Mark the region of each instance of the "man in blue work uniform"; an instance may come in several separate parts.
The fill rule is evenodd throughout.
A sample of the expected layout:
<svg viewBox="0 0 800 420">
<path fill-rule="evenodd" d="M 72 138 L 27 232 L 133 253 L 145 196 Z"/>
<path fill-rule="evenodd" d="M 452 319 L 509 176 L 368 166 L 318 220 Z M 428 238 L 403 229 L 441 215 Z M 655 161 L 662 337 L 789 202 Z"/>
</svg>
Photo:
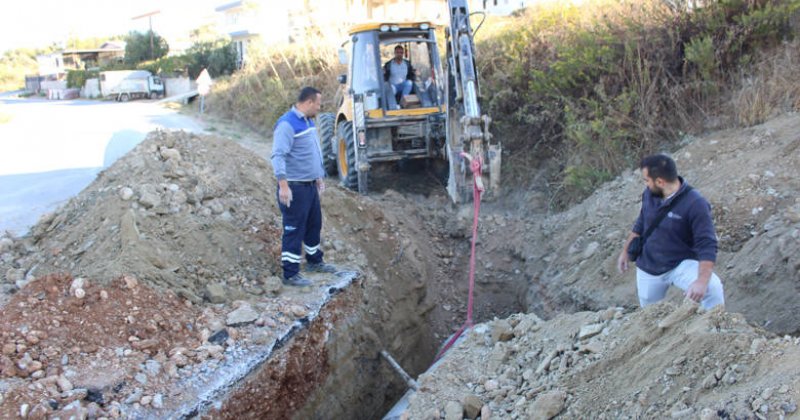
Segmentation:
<svg viewBox="0 0 800 420">
<path fill-rule="evenodd" d="M 677 195 L 687 194 L 669 210 L 644 243 L 641 254 L 636 260 L 637 287 L 640 305 L 644 307 L 662 300 L 671 284 L 683 289 L 687 298 L 700 303 L 705 310 L 724 304 L 723 286 L 718 276 L 713 273 L 717 251 L 717 240 L 711 214 L 710 204 L 697 190 L 688 189 L 688 184 L 678 175 L 675 161 L 668 156 L 659 154 L 646 157 L 641 161 L 640 168 L 647 188 L 643 192 L 641 211 L 617 261 L 617 268 L 622 274 L 628 270 L 630 259 L 628 253 L 628 248 L 632 240 L 647 231 L 653 223 L 662 208 L 666 208 Z"/>
<path fill-rule="evenodd" d="M 312 282 L 300 274 L 301 248 L 306 251 L 306 271 L 332 273 L 337 271 L 334 266 L 323 262 L 323 253 L 320 247 L 320 236 L 322 221 L 320 202 L 320 194 L 325 190 L 322 156 L 316 128 L 313 119 L 321 110 L 321 92 L 314 88 L 306 87 L 301 90 L 296 103 L 290 110 L 278 119 L 273 132 L 273 145 L 271 159 L 275 175 L 278 181 L 278 199 L 283 221 L 282 250 L 281 259 L 284 279 L 282 283 L 292 286 L 310 286 Z"/>
</svg>

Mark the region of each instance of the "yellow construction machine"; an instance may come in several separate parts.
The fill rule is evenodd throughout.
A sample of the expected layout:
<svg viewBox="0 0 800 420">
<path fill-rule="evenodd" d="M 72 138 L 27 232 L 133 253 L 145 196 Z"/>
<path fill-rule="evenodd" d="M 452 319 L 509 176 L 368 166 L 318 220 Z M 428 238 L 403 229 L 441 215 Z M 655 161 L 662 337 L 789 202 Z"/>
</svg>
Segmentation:
<svg viewBox="0 0 800 420">
<path fill-rule="evenodd" d="M 498 191 L 500 178 L 501 148 L 499 143 L 493 143 L 489 129 L 491 118 L 481 113 L 479 102 L 480 93 L 472 29 L 466 0 L 449 0 L 450 22 L 445 29 L 446 49 L 444 70 L 435 34 L 438 28 L 430 22 L 388 22 L 357 25 L 349 31 L 350 36 L 339 52 L 341 61 L 349 66 L 347 73 L 338 77 L 343 89 L 336 112 L 319 114 L 318 127 L 326 172 L 331 176 L 338 175 L 342 185 L 366 195 L 368 188 L 368 175 L 375 165 L 413 159 L 447 162 L 447 191 L 454 203 L 469 201 L 472 196 L 472 179 L 469 162 L 476 160 L 482 163 L 479 181 L 489 194 Z M 414 70 L 409 75 L 410 90 L 391 82 L 388 75 L 390 62 L 395 58 Z"/>
</svg>

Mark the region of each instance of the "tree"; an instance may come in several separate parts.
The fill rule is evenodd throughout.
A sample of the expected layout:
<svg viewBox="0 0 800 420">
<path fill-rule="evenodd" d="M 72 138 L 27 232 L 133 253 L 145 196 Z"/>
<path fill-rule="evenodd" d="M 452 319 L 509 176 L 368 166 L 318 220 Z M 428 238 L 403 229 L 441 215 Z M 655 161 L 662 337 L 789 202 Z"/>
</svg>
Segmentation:
<svg viewBox="0 0 800 420">
<path fill-rule="evenodd" d="M 208 69 L 211 74 L 216 76 L 232 74 L 237 68 L 237 52 L 233 43 L 228 43 L 213 50 L 209 58 L 209 65 Z"/>
<path fill-rule="evenodd" d="M 135 65 L 144 61 L 156 59 L 166 56 L 169 50 L 166 40 L 154 32 L 150 31 L 144 33 L 132 31 L 126 37 L 125 64 Z M 151 49 L 151 35 L 152 37 L 152 52 Z"/>
<path fill-rule="evenodd" d="M 190 57 L 190 63 L 188 69 L 190 78 L 196 78 L 203 69 L 207 69 L 212 77 L 216 77 L 233 73 L 237 67 L 237 54 L 234 45 L 227 40 L 223 39 L 219 39 L 213 42 L 201 42 L 193 44 L 186 54 Z"/>
<path fill-rule="evenodd" d="M 218 40 L 221 36 L 217 29 L 215 24 L 209 23 L 200 26 L 190 31 L 190 37 L 192 44 L 196 44 L 208 42 L 214 42 Z"/>
<path fill-rule="evenodd" d="M 123 41 L 126 37 L 126 35 L 115 35 L 110 37 L 106 36 L 80 38 L 76 36 L 70 36 L 67 40 L 64 46 L 64 49 L 72 49 L 79 50 L 96 49 L 106 42 L 113 41 Z M 149 37 L 148 39 L 148 48 L 149 46 Z"/>
</svg>

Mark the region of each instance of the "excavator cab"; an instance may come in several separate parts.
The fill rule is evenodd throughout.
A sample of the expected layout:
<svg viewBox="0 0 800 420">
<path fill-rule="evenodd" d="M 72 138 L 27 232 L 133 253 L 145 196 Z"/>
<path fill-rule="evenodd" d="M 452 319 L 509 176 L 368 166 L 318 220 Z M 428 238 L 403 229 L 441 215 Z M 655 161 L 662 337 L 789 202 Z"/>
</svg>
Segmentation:
<svg viewBox="0 0 800 420">
<path fill-rule="evenodd" d="M 339 77 L 343 93 L 336 113 L 324 113 L 319 116 L 319 127 L 324 164 L 329 175 L 338 175 L 342 186 L 366 193 L 368 189 L 368 173 L 374 165 L 411 159 L 444 159 L 446 136 L 446 105 L 444 85 L 438 82 L 443 78 L 442 65 L 436 40 L 434 24 L 426 22 L 380 23 L 358 25 L 351 29 L 346 51 L 348 72 Z M 409 70 L 407 76 L 401 80 L 392 80 L 391 64 L 397 57 L 398 51 L 402 51 L 401 68 Z"/>
</svg>

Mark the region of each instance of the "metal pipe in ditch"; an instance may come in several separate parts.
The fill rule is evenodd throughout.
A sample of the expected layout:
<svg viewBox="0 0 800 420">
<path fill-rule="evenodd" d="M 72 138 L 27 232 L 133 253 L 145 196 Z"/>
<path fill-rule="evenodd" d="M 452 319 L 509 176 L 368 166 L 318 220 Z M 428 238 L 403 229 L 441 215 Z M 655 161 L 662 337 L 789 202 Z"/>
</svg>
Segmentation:
<svg viewBox="0 0 800 420">
<path fill-rule="evenodd" d="M 384 350 L 383 349 L 380 353 L 387 361 L 390 365 L 402 378 L 410 388 L 414 390 L 418 390 L 418 385 L 416 381 L 412 377 L 406 373 L 402 367 L 397 363 L 389 353 Z"/>
</svg>

